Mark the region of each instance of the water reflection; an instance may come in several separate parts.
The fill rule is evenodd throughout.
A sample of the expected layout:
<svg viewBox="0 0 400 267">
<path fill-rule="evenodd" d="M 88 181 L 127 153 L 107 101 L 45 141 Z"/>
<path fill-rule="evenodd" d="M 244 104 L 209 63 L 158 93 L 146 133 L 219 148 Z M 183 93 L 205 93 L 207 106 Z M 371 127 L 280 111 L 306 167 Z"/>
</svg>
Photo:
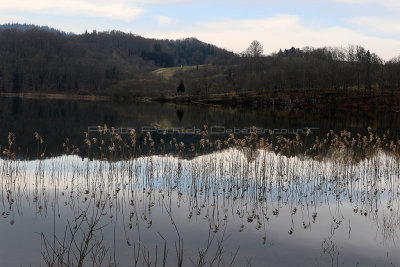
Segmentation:
<svg viewBox="0 0 400 267">
<path fill-rule="evenodd" d="M 36 158 L 36 144 L 32 139 L 33 133 L 38 132 L 46 141 L 46 156 L 54 156 L 61 155 L 65 152 L 60 145 L 68 138 L 72 144 L 83 150 L 85 146 L 83 133 L 88 130 L 89 126 L 107 125 L 111 127 L 126 127 L 135 128 L 139 139 L 147 134 L 140 132 L 143 126 L 155 126 L 161 128 L 170 128 L 203 129 L 203 125 L 214 126 L 221 126 L 231 129 L 236 128 L 241 129 L 254 126 L 270 129 L 302 129 L 306 127 L 315 127 L 320 128 L 314 135 L 324 136 L 331 130 L 338 132 L 345 129 L 354 133 L 367 134 L 367 127 L 371 126 L 373 130 L 379 133 L 383 133 L 390 129 L 389 137 L 397 140 L 399 136 L 400 113 L 378 113 L 353 110 L 349 111 L 319 110 L 303 112 L 294 110 L 290 111 L 268 110 L 246 110 L 214 107 L 175 105 L 152 103 L 137 103 L 126 105 L 116 104 L 109 102 L 96 102 L 7 98 L 0 98 L 0 145 L 7 146 L 7 137 L 9 132 L 15 132 L 18 156 L 26 158 Z M 171 137 L 188 144 L 193 143 L 199 140 L 198 136 L 177 134 Z M 209 137 L 214 140 L 228 137 L 219 135 Z M 158 141 L 164 136 L 152 136 Z"/>
<path fill-rule="evenodd" d="M 176 112 L 179 122 L 182 122 L 182 119 L 184 114 L 184 110 L 180 109 L 179 108 Z"/>
<path fill-rule="evenodd" d="M 387 265 L 400 263 L 400 257 L 396 251 L 400 224 L 399 187 L 399 160 L 389 153 L 380 152 L 355 164 L 350 164 L 342 157 L 334 157 L 320 161 L 304 158 L 283 156 L 266 150 L 260 150 L 250 153 L 246 150 L 232 148 L 189 160 L 174 157 L 152 156 L 114 162 L 83 159 L 77 156 L 66 156 L 34 161 L 1 160 L 2 205 L 1 234 L 4 242 L 0 242 L 2 262 L 15 264 L 17 258 L 22 265 L 36 265 L 40 262 L 68 261 L 78 263 L 85 247 L 89 248 L 84 263 L 101 262 L 105 264 L 124 266 L 155 264 L 161 265 L 165 258 L 168 266 L 175 266 L 182 260 L 183 266 L 214 261 L 220 265 L 229 265 L 233 260 L 236 265 L 270 266 L 351 265 Z M 30 257 L 14 257 L 13 250 Z M 23 244 L 14 240 L 24 240 Z"/>
<path fill-rule="evenodd" d="M 214 265 L 257 266 L 288 266 L 367 265 L 391 266 L 400 264 L 397 246 L 400 228 L 399 181 L 400 148 L 398 141 L 399 114 L 363 114 L 330 111 L 310 113 L 270 110 L 240 110 L 213 107 L 164 105 L 151 103 L 120 105 L 108 103 L 0 98 L 0 139 L 2 156 L 0 160 L 1 190 L 0 253 L 1 265 L 30 265 L 46 264 L 50 265 L 75 264 L 132 266 L 161 265 Z M 252 126 L 275 129 L 300 129 L 314 126 L 321 129 L 318 133 L 293 136 L 281 135 L 211 135 L 205 125 L 243 128 Z M 140 130 L 141 126 L 199 128 L 200 134 L 149 134 Z M 120 127 L 132 127 L 139 130 L 123 136 L 107 133 L 85 134 L 89 126 L 106 125 Z"/>
</svg>

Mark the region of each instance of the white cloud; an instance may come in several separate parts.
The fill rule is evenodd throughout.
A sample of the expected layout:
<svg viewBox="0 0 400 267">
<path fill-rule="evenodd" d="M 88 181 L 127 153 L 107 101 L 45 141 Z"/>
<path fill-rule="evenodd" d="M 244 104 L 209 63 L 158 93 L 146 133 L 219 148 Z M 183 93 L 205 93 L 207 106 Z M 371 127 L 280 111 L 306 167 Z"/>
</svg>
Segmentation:
<svg viewBox="0 0 400 267">
<path fill-rule="evenodd" d="M 9 23 L 19 22 L 22 21 L 27 20 L 24 17 L 20 16 L 5 14 L 1 14 L 0 12 L 0 24 Z"/>
<path fill-rule="evenodd" d="M 197 25 L 180 32 L 160 33 L 141 33 L 145 36 L 157 38 L 164 38 L 177 39 L 187 37 L 195 37 L 206 42 L 212 43 L 230 50 L 237 52 L 244 51 L 253 40 L 258 40 L 263 44 L 265 53 L 270 53 L 283 48 L 312 46 L 316 47 L 329 46 L 346 46 L 350 44 L 361 45 L 386 59 L 400 55 L 400 40 L 391 38 L 382 38 L 366 35 L 359 32 L 341 27 L 327 27 L 323 28 L 309 27 L 302 25 L 299 17 L 291 15 L 280 15 L 274 17 L 255 20 L 229 20 L 200 23 Z"/>
<path fill-rule="evenodd" d="M 375 4 L 385 6 L 391 8 L 400 8 L 400 1 L 398 0 L 335 0 L 333 1 L 341 2 L 349 4 Z"/>
<path fill-rule="evenodd" d="M 141 8 L 132 7 L 122 3 L 110 3 L 112 4 L 93 2 L 95 1 L 71 0 L 59 0 L 55 1 L 49 0 L 38 0 L 34 1 L 30 0 L 0 0 L 0 10 L 4 11 L 9 10 L 13 11 L 28 12 L 51 14 L 74 15 L 83 15 L 108 18 L 129 21 L 133 19 L 143 12 Z"/>
<path fill-rule="evenodd" d="M 174 20 L 166 16 L 159 15 L 155 17 L 157 21 L 160 26 L 168 26 L 172 24 L 173 21 Z"/>
<path fill-rule="evenodd" d="M 127 0 L 131 2 L 136 2 L 150 4 L 169 4 L 178 3 L 191 2 L 190 0 Z M 193 2 L 195 1 L 191 1 Z"/>
<path fill-rule="evenodd" d="M 367 31 L 374 33 L 380 33 L 400 35 L 400 19 L 396 18 L 371 17 L 363 16 L 359 16 L 361 17 L 357 17 L 349 19 L 350 22 L 361 27 Z"/>
<path fill-rule="evenodd" d="M 291 15 L 284 15 L 278 15 L 270 18 L 260 19 L 252 19 L 232 20 L 232 19 L 221 21 L 206 22 L 200 23 L 202 29 L 214 30 L 219 31 L 229 31 L 233 29 L 240 31 L 244 31 L 259 32 L 263 30 L 269 31 L 280 32 L 283 30 L 296 30 L 292 27 L 298 27 L 300 20 L 299 16 Z"/>
</svg>

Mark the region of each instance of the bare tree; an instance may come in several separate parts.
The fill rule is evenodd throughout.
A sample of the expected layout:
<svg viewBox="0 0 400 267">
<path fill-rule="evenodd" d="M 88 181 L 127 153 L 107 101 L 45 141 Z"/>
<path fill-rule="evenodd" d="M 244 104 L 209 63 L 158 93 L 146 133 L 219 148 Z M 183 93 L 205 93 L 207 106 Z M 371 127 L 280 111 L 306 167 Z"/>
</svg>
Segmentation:
<svg viewBox="0 0 400 267">
<path fill-rule="evenodd" d="M 259 41 L 255 40 L 254 40 L 246 50 L 243 54 L 246 56 L 251 57 L 260 57 L 263 53 L 263 47 Z"/>
</svg>

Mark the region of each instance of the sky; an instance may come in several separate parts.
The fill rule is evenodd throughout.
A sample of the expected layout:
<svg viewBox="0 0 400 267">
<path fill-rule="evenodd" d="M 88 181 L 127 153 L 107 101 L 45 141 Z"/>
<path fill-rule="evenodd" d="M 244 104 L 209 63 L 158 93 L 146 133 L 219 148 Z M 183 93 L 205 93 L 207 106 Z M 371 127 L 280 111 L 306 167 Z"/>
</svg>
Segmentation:
<svg viewBox="0 0 400 267">
<path fill-rule="evenodd" d="M 0 23 L 29 23 L 53 27 L 67 32 L 82 33 L 86 30 L 91 31 L 119 30 L 136 34 L 146 37 L 162 39 L 175 39 L 194 37 L 234 52 L 243 52 L 253 40 L 257 40 L 263 45 L 265 55 L 293 46 L 300 48 L 308 46 L 314 47 L 360 45 L 386 60 L 400 55 L 400 0 L 230 0 L 100 0 L 0 0 Z"/>
</svg>

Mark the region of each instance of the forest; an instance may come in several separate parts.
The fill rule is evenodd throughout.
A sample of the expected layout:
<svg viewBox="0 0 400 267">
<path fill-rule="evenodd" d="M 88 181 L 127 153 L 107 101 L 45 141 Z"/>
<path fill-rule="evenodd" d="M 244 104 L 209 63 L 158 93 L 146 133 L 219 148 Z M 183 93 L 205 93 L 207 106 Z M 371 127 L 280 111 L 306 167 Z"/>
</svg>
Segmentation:
<svg viewBox="0 0 400 267">
<path fill-rule="evenodd" d="M 78 34 L 67 33 L 47 27 L 35 27 L 31 25 L 13 25 L 9 24 L 0 26 L 0 93 L 23 93 L 30 92 L 99 95 L 164 96 L 175 94 L 177 86 L 182 79 L 185 84 L 186 94 L 203 95 L 227 93 L 264 92 L 274 90 L 306 89 L 361 90 L 366 93 L 376 90 L 388 90 L 394 92 L 400 88 L 400 57 L 385 61 L 376 54 L 360 46 L 352 45 L 345 47 L 329 47 L 317 48 L 309 47 L 284 49 L 268 55 L 263 55 L 263 46 L 257 41 L 252 42 L 247 50 L 242 53 L 237 54 L 193 38 L 177 40 L 164 40 L 148 39 L 134 34 L 117 31 L 97 32 Z M 156 69 L 178 67 L 169 78 L 153 74 Z M 190 71 L 182 67 L 193 66 Z"/>
<path fill-rule="evenodd" d="M 247 50 L 238 55 L 227 57 L 219 57 L 214 62 L 213 68 L 202 69 L 202 74 L 194 73 L 181 73 L 181 78 L 190 82 L 195 93 L 207 94 L 215 92 L 224 93 L 242 93 L 248 91 L 261 92 L 306 89 L 321 90 L 325 89 L 340 90 L 359 90 L 369 93 L 375 90 L 393 91 L 400 89 L 400 57 L 396 57 L 388 61 L 384 61 L 376 54 L 360 46 L 352 45 L 345 47 L 331 47 L 315 48 L 311 47 L 286 49 L 264 56 L 259 52 L 264 48 L 255 40 Z M 254 48 L 254 44 L 259 48 Z"/>
<path fill-rule="evenodd" d="M 231 55 L 231 53 L 193 38 L 173 41 L 148 39 L 132 34 L 123 33 L 118 31 L 85 33 L 80 35 L 69 34 L 49 28 L 20 27 L 14 28 L 12 24 L 7 27 L 0 27 L 0 92 L 11 92 L 15 93 L 28 92 L 40 92 L 105 95 L 109 95 L 119 91 L 127 91 L 140 95 L 150 94 L 151 95 L 160 94 L 170 85 L 168 81 L 156 78 L 151 71 L 161 67 L 167 67 L 185 65 L 208 64 L 221 54 Z"/>
</svg>

